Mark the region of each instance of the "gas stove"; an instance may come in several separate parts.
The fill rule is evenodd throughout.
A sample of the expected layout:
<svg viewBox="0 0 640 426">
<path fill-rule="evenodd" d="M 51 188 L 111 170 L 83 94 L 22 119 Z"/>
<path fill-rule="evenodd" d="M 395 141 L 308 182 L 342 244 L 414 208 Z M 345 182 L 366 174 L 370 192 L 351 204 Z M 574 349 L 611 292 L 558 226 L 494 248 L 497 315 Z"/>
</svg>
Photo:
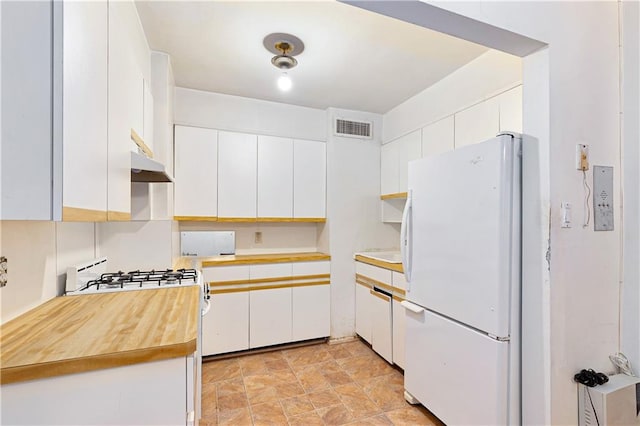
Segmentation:
<svg viewBox="0 0 640 426">
<path fill-rule="evenodd" d="M 67 269 L 66 295 L 75 295 L 104 292 L 139 290 L 190 285 L 197 285 L 204 287 L 200 271 L 193 269 L 179 269 L 151 270 L 145 271 L 137 270 L 125 272 L 121 271 L 111 272 L 106 271 L 107 258 L 100 258 L 71 267 Z"/>
</svg>

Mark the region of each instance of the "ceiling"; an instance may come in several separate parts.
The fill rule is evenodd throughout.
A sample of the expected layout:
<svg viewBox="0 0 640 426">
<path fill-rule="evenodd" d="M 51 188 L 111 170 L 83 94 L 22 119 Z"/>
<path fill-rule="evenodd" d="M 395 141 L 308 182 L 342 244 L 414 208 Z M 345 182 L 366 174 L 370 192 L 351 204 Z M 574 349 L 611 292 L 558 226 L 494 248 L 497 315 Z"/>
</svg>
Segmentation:
<svg viewBox="0 0 640 426">
<path fill-rule="evenodd" d="M 486 51 L 485 47 L 345 4 L 332 1 L 292 1 L 284 2 L 262 1 L 211 1 L 207 2 L 163 1 L 137 1 L 137 7 L 151 49 L 170 53 L 177 86 L 323 109 L 334 107 L 379 113 L 384 113 L 433 84 Z M 289 71 L 294 87 L 288 92 L 281 92 L 275 84 L 280 72 L 270 62 L 272 55 L 263 45 L 263 37 L 274 32 L 290 33 L 302 39 L 306 48 L 297 58 L 300 65 Z"/>
</svg>

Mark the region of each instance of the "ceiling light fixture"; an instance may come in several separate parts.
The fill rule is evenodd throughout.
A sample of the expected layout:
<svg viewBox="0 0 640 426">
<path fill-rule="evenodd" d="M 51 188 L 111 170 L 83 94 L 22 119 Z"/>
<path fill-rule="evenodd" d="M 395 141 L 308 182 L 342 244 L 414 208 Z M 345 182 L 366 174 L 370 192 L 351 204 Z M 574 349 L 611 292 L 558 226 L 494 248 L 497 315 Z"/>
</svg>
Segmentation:
<svg viewBox="0 0 640 426">
<path fill-rule="evenodd" d="M 271 62 L 275 67 L 282 71 L 282 73 L 277 81 L 278 88 L 283 91 L 289 91 L 293 84 L 291 79 L 287 71 L 295 67 L 298 63 L 294 56 L 299 55 L 304 49 L 304 43 L 298 38 L 290 34 L 280 33 L 272 33 L 264 38 L 263 43 L 264 47 L 269 51 L 277 55 L 271 58 Z"/>
</svg>

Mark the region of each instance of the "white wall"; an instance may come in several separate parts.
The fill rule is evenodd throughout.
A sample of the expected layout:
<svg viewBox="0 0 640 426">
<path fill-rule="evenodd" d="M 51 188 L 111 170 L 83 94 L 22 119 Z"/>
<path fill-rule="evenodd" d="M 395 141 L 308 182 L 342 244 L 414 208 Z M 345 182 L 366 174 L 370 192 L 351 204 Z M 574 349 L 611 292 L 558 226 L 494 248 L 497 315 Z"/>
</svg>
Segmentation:
<svg viewBox="0 0 640 426">
<path fill-rule="evenodd" d="M 120 270 L 125 271 L 151 269 L 162 270 L 173 267 L 173 246 L 172 241 L 173 221 L 168 220 L 162 221 L 103 222 L 96 224 L 97 257 L 107 256 L 108 260 L 108 269 L 116 271 Z"/>
<path fill-rule="evenodd" d="M 636 374 L 640 371 L 640 169 L 640 121 L 640 65 L 637 52 L 640 51 L 640 2 L 624 0 L 622 4 L 623 8 L 623 38 L 622 42 L 623 56 L 623 126 L 622 130 L 623 144 L 623 165 L 624 209 L 623 213 L 624 265 L 622 308 L 622 334 L 621 349 L 629 359 Z"/>
<path fill-rule="evenodd" d="M 565 200 L 581 207 L 583 195 L 581 174 L 574 169 L 575 144 L 579 142 L 590 144 L 591 165 L 607 165 L 615 167 L 614 193 L 620 195 L 620 165 L 618 87 L 618 4 L 614 2 L 502 2 L 476 1 L 407 5 L 402 2 L 386 4 L 386 14 L 393 16 L 404 15 L 405 20 L 428 26 L 433 10 L 455 12 L 448 15 L 450 34 L 462 36 L 473 41 L 502 29 L 511 32 L 503 34 L 515 44 L 504 48 L 515 52 L 519 41 L 531 47 L 530 38 L 549 44 L 548 55 L 541 63 L 525 59 L 523 71 L 524 81 L 524 132 L 539 139 L 543 155 L 541 169 L 542 206 L 551 208 L 540 213 L 540 235 L 543 240 L 550 238 L 550 282 L 545 277 L 548 265 L 544 262 L 544 252 L 535 254 L 542 279 L 538 284 L 541 292 L 547 292 L 541 310 L 548 309 L 550 330 L 541 344 L 550 347 L 550 372 L 539 368 L 541 380 L 549 376 L 550 392 L 538 387 L 540 383 L 524 384 L 535 387 L 546 405 L 543 412 L 534 413 L 524 422 L 534 424 L 577 424 L 577 392 L 572 376 L 582 368 L 588 367 L 603 371 L 612 370 L 607 356 L 618 349 L 620 258 L 620 208 L 615 213 L 616 231 L 595 233 L 592 227 L 583 228 L 579 223 L 582 219 L 581 208 L 574 210 L 574 227 L 566 230 L 560 227 L 560 203 Z M 539 98 L 546 98 L 548 93 L 548 105 L 537 102 Z M 548 185 L 544 182 L 547 164 L 549 168 Z M 519 40 L 514 35 L 525 35 L 530 40 Z M 409 17 L 406 8 L 413 8 Z"/>
<path fill-rule="evenodd" d="M 383 119 L 383 142 L 385 143 L 419 128 L 460 111 L 472 105 L 496 95 L 519 84 L 522 79 L 522 71 L 521 58 L 494 50 L 490 50 L 421 92 L 384 114 Z"/>
<path fill-rule="evenodd" d="M 66 269 L 70 265 L 92 259 L 95 252 L 94 223 L 65 223 L 46 221 L 0 221 L 1 238 L 0 254 L 8 259 L 8 285 L 0 289 L 1 309 L 1 323 L 5 322 L 33 308 L 50 299 L 63 293 Z"/>
<path fill-rule="evenodd" d="M 354 252 L 375 248 L 399 248 L 397 226 L 381 224 L 380 199 L 380 152 L 382 116 L 375 114 L 329 108 L 328 112 L 327 169 L 327 224 L 322 228 L 319 240 L 322 247 L 328 245 L 332 257 L 331 268 L 331 338 L 351 337 L 355 332 L 355 273 L 353 257 Z M 373 140 L 367 140 L 339 137 L 332 135 L 332 124 L 334 117 L 357 120 L 373 121 Z"/>
<path fill-rule="evenodd" d="M 175 93 L 174 120 L 176 124 L 268 135 L 324 141 L 326 140 L 326 114 L 324 110 L 317 109 L 228 95 L 182 88 L 176 88 Z"/>
</svg>

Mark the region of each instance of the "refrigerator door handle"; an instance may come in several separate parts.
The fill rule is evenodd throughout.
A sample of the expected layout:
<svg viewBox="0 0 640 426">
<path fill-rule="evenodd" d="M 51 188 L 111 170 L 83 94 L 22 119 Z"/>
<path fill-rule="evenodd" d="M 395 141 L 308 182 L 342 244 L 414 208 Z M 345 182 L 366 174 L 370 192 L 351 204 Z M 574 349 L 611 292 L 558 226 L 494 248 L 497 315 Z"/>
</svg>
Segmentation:
<svg viewBox="0 0 640 426">
<path fill-rule="evenodd" d="M 424 308 L 421 307 L 405 300 L 404 300 L 399 303 L 404 307 L 404 308 L 412 312 L 417 314 L 423 312 Z"/>
<path fill-rule="evenodd" d="M 410 290 L 411 274 L 411 261 L 412 257 L 411 248 L 411 227 L 410 220 L 411 222 L 412 198 L 412 192 L 409 188 L 407 198 L 403 212 L 401 227 L 401 244 L 400 244 L 403 269 L 407 286 L 406 290 Z"/>
</svg>

